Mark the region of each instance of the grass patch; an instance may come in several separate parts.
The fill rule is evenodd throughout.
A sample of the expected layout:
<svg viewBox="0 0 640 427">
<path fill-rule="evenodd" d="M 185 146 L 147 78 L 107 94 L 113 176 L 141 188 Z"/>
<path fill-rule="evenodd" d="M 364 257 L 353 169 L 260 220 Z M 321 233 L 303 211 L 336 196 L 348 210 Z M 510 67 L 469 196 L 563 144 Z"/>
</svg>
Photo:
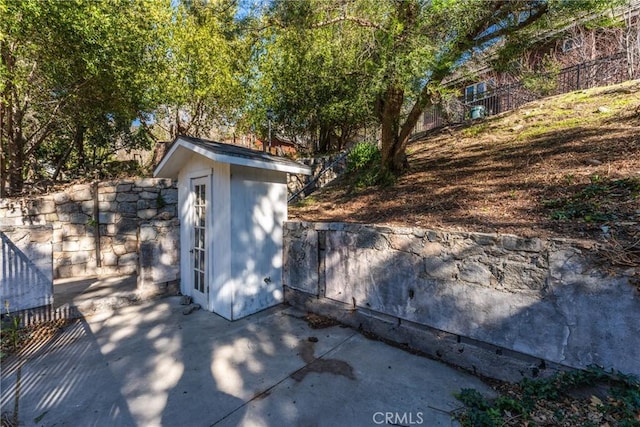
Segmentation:
<svg viewBox="0 0 640 427">
<path fill-rule="evenodd" d="M 537 380 L 525 379 L 517 384 L 504 383 L 499 389 L 501 396 L 489 401 L 474 389 L 463 389 L 455 396 L 466 405 L 466 409 L 455 417 L 465 427 L 526 426 L 552 425 L 557 426 L 616 426 L 623 427 L 640 426 L 640 384 L 636 378 L 615 372 L 607 372 L 596 366 L 589 369 L 559 373 L 547 379 Z"/>
<path fill-rule="evenodd" d="M 318 201 L 312 196 L 308 196 L 295 203 L 295 206 L 298 207 L 304 207 L 312 205 L 316 203 Z"/>
<path fill-rule="evenodd" d="M 582 102 L 587 102 L 595 95 L 590 92 L 584 91 L 575 91 L 567 94 L 562 95 L 561 99 L 565 102 L 571 102 L 575 103 Z"/>
<path fill-rule="evenodd" d="M 462 130 L 461 133 L 464 137 L 474 137 L 485 132 L 488 128 L 489 124 L 485 122 L 486 123 L 481 123 L 467 128 Z"/>
<path fill-rule="evenodd" d="M 578 127 L 593 123 L 595 120 L 593 118 L 577 117 L 571 117 L 563 120 L 551 121 L 543 121 L 530 127 L 521 133 L 518 137 L 519 140 L 525 140 L 566 130 L 574 129 Z"/>
<path fill-rule="evenodd" d="M 616 219 L 616 208 L 620 199 L 629 200 L 637 199 L 640 193 L 640 178 L 630 178 L 615 180 L 606 180 L 594 174 L 591 178 L 591 183 L 578 190 L 574 194 L 543 201 L 543 206 L 551 211 L 550 218 L 556 220 L 575 220 L 580 219 L 586 222 L 603 222 Z"/>
</svg>

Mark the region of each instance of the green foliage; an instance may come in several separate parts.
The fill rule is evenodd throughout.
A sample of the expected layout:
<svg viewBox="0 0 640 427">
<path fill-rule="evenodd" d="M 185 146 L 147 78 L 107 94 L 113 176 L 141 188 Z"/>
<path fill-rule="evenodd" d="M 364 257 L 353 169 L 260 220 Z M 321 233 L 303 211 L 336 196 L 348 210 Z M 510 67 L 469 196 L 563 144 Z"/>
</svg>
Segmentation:
<svg viewBox="0 0 640 427">
<path fill-rule="evenodd" d="M 347 157 L 347 171 L 350 172 L 352 181 L 352 189 L 359 190 L 378 185 L 386 187 L 392 185 L 395 181 L 395 176 L 387 170 L 385 170 L 380 162 L 381 157 L 380 150 L 376 145 L 369 142 L 360 142 L 352 148 Z"/>
<path fill-rule="evenodd" d="M 376 145 L 368 142 L 359 142 L 352 148 L 347 157 L 347 169 L 353 176 L 353 187 L 357 190 L 378 185 L 387 186 L 393 185 L 395 178 L 393 174 L 383 168 L 380 162 L 381 156 L 380 151 Z"/>
<path fill-rule="evenodd" d="M 546 55 L 540 65 L 540 68 L 534 70 L 528 69 L 522 73 L 521 80 L 524 88 L 540 96 L 547 96 L 552 94 L 557 90 L 558 80 L 558 76 L 561 68 L 559 63 L 550 55 Z"/>
<path fill-rule="evenodd" d="M 174 137 L 178 134 L 186 134 L 194 136 L 209 136 L 214 129 L 221 129 L 234 122 L 240 112 L 245 95 L 244 79 L 252 40 L 243 37 L 240 21 L 236 20 L 237 2 L 233 0 L 223 0 L 213 1 L 195 0 L 175 3 L 171 10 L 171 21 L 168 26 L 166 37 L 167 53 L 154 85 L 161 101 L 154 112 L 155 130 L 157 136 L 165 139 Z"/>
<path fill-rule="evenodd" d="M 259 37 L 259 42 L 254 46 L 250 70 L 247 80 L 250 97 L 242 126 L 267 136 L 267 109 L 273 111 L 272 126 L 274 130 L 291 138 L 312 151 L 329 151 L 344 148 L 359 130 L 374 121 L 373 110 L 375 94 L 371 87 L 374 81 L 369 73 L 372 68 L 370 56 L 360 54 L 372 41 L 371 37 L 364 37 L 358 26 L 349 24 L 314 27 L 315 23 L 323 20 L 333 13 L 330 3 L 318 1 L 274 1 L 268 11 L 255 20 L 254 26 L 264 28 Z M 360 2 L 349 6 L 362 7 L 365 2 Z"/>
<path fill-rule="evenodd" d="M 303 207 L 310 206 L 318 202 L 317 201 L 313 196 L 307 196 L 309 197 L 305 197 L 296 203 L 296 206 L 299 207 Z"/>
<path fill-rule="evenodd" d="M 11 352 L 16 350 L 20 339 L 20 329 L 21 317 L 10 313 L 10 304 L 7 299 L 5 302 L 5 309 L 6 313 L 3 320 L 3 326 L 0 335 L 0 360 L 6 356 L 4 350 Z M 4 325 L 5 321 L 7 325 Z"/>
<path fill-rule="evenodd" d="M 155 140 L 172 138 L 178 134 L 209 136 L 215 128 L 224 137 L 242 128 L 265 135 L 270 121 L 275 132 L 291 137 L 298 145 L 325 151 L 343 148 L 368 126 L 382 125 L 382 169 L 400 172 L 409 135 L 424 107 L 447 97 L 441 82 L 476 53 L 498 46 L 497 39 L 505 38 L 504 51 L 513 59 L 527 46 L 511 42 L 531 39 L 544 28 L 556 27 L 585 9 L 594 14 L 610 3 L 602 0 L 519 2 L 489 1 L 462 1 L 284 0 L 257 2 L 253 9 L 234 0 L 145 1 L 113 0 L 108 1 L 0 0 L 0 112 L 3 118 L 0 138 L 7 161 L 0 173 L 0 189 L 8 181 L 17 193 L 26 179 L 86 176 L 114 158 L 116 151 L 150 147 Z M 536 81 L 535 88 L 547 91 L 552 89 Z M 266 118 L 269 110 L 274 112 L 272 120 Z"/>
<path fill-rule="evenodd" d="M 382 168 L 398 173 L 404 168 L 404 154 L 411 132 L 424 108 L 430 104 L 439 104 L 443 96 L 443 81 L 466 63 L 471 56 L 495 48 L 510 60 L 518 57 L 529 44 L 517 41 L 536 39 L 541 30 L 564 25 L 582 11 L 594 12 L 606 7 L 606 2 L 595 0 L 523 2 L 488 1 L 442 1 L 426 2 L 415 0 L 384 2 L 369 0 L 278 0 L 270 3 L 264 26 L 269 30 L 262 38 L 264 42 L 255 51 L 258 96 L 253 100 L 252 126 L 264 129 L 266 108 L 275 110 L 279 126 L 294 129 L 307 129 L 322 142 L 323 130 L 360 127 L 374 117 L 382 129 Z M 551 91 L 546 82 L 535 81 L 536 90 Z"/>
<path fill-rule="evenodd" d="M 376 145 L 368 142 L 358 142 L 347 155 L 347 170 L 351 172 L 364 169 L 365 167 L 369 167 L 375 162 L 380 161 L 380 151 Z"/>
<path fill-rule="evenodd" d="M 463 426 L 478 427 L 491 427 L 500 425 L 502 417 L 498 409 L 493 407 L 491 403 L 482 396 L 479 392 L 474 389 L 462 389 L 462 391 L 454 396 L 463 403 L 467 407 L 465 412 L 458 419 Z"/>
<path fill-rule="evenodd" d="M 519 383 L 519 393 L 507 396 L 501 396 L 492 400 L 487 399 L 474 389 L 463 389 L 456 396 L 467 408 L 455 417 L 465 427 L 490 427 L 507 425 L 506 420 L 516 419 L 523 425 L 531 425 L 532 413 L 537 407 L 546 406 L 547 401 L 552 403 L 548 407 L 555 408 L 554 421 L 561 425 L 574 422 L 577 415 L 570 410 L 559 409 L 557 405 L 566 399 L 571 391 L 584 387 L 602 384 L 607 387 L 609 396 L 604 400 L 596 399 L 591 402 L 598 402 L 597 409 L 610 421 L 615 421 L 617 426 L 640 426 L 640 421 L 637 417 L 640 410 L 640 384 L 635 377 L 613 371 L 607 372 L 598 367 L 590 367 L 586 370 L 578 370 L 559 373 L 547 379 L 535 380 L 525 379 Z"/>
<path fill-rule="evenodd" d="M 19 193 L 24 179 L 57 178 L 60 170 L 70 171 L 70 177 L 82 175 L 100 165 L 121 148 L 127 149 L 148 147 L 150 141 L 144 129 L 132 130 L 132 121 L 147 112 L 151 112 L 160 101 L 156 84 L 160 67 L 167 56 L 166 29 L 171 21 L 171 10 L 163 0 L 151 0 L 143 4 L 120 0 L 100 2 L 40 0 L 9 1 L 0 0 L 3 18 L 0 22 L 0 78 L 1 83 L 0 104 L 4 118 L 1 131 L 4 151 L 12 153 L 1 175 L 9 174 L 12 189 Z"/>
<path fill-rule="evenodd" d="M 557 198 L 543 201 L 543 206 L 551 210 L 550 217 L 556 220 L 572 220 L 581 219 L 587 222 L 604 222 L 615 218 L 616 199 L 623 194 L 632 199 L 636 199 L 640 194 L 640 178 L 628 178 L 616 180 L 608 180 L 598 175 L 593 175 L 589 178 L 592 182 L 573 194 Z M 565 177 L 568 182 L 573 182 L 573 177 Z"/>
</svg>

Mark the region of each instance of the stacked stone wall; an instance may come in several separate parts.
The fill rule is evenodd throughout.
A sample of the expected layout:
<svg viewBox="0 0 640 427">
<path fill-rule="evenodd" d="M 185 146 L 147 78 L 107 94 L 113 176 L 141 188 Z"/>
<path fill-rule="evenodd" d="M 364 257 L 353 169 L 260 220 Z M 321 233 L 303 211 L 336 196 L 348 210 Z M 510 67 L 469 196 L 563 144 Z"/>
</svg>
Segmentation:
<svg viewBox="0 0 640 427">
<path fill-rule="evenodd" d="M 306 190 L 296 198 L 300 199 L 325 186 L 344 173 L 346 169 L 346 156 L 339 161 L 337 161 L 341 154 L 335 155 L 300 159 L 299 162 L 311 167 L 311 175 L 304 175 L 288 174 L 288 189 L 290 197 L 304 189 Z M 310 187 L 305 188 L 308 184 Z M 310 186 L 309 184 L 315 180 Z M 319 174 L 324 171 L 321 175 Z"/>
<path fill-rule="evenodd" d="M 179 292 L 180 267 L 180 233 L 179 220 L 154 220 L 146 222 L 140 224 L 138 236 L 139 252 L 139 268 L 137 280 L 138 291 L 143 295 L 170 294 L 175 294 Z"/>
<path fill-rule="evenodd" d="M 53 246 L 53 264 L 54 278 L 61 278 L 92 275 L 131 274 L 138 270 L 138 228 L 141 222 L 152 220 L 171 220 L 177 218 L 177 188 L 171 180 L 145 178 L 73 185 L 63 191 L 37 197 L 0 200 L 0 225 L 39 225 L 50 224 L 53 228 L 52 242 Z"/>
</svg>

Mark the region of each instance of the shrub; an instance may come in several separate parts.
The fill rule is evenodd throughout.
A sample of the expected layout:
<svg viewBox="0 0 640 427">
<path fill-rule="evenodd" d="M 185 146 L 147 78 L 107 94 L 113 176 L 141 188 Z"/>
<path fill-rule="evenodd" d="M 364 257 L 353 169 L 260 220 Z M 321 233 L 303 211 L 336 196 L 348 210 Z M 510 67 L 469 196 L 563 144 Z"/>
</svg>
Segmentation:
<svg viewBox="0 0 640 427">
<path fill-rule="evenodd" d="M 350 151 L 347 157 L 347 171 L 353 174 L 353 189 L 357 190 L 378 185 L 385 186 L 393 185 L 395 178 L 391 172 L 383 170 L 381 166 L 381 153 L 377 146 L 373 144 L 365 142 L 360 142 Z"/>
<path fill-rule="evenodd" d="M 376 145 L 366 142 L 358 142 L 355 146 L 349 153 L 347 157 L 347 170 L 350 172 L 361 170 L 370 165 L 381 160 L 381 154 Z"/>
</svg>

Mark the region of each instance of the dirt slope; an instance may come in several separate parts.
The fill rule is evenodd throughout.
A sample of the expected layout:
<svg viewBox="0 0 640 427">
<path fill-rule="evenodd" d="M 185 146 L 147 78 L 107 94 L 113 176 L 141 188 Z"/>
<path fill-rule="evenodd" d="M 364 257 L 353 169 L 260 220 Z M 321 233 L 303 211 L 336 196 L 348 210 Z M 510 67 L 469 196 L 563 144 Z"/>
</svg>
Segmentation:
<svg viewBox="0 0 640 427">
<path fill-rule="evenodd" d="M 337 221 L 416 226 L 430 228 L 509 233 L 525 236 L 549 236 L 577 238 L 592 241 L 617 239 L 628 245 L 640 239 L 640 80 L 619 85 L 580 91 L 532 102 L 514 111 L 462 125 L 434 131 L 411 143 L 408 148 L 409 171 L 398 179 L 394 186 L 357 189 L 353 184 L 353 177 L 347 176 L 303 202 L 290 208 L 290 218 L 311 221 Z"/>
</svg>

